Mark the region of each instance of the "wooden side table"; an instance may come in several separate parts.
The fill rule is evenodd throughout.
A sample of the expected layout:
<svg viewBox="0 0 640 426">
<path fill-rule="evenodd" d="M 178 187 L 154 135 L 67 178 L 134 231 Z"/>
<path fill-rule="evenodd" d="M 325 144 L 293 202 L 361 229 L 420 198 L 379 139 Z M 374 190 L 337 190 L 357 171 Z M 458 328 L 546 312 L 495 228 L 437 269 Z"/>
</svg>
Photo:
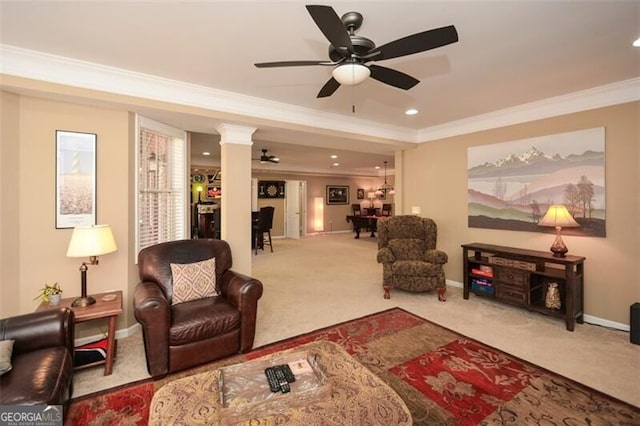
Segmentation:
<svg viewBox="0 0 640 426">
<path fill-rule="evenodd" d="M 104 376 L 112 374 L 113 361 L 115 356 L 115 342 L 116 322 L 117 316 L 123 312 L 122 297 L 122 291 L 112 291 L 110 292 L 94 294 L 92 296 L 96 299 L 96 303 L 85 307 L 73 307 L 71 306 L 76 297 L 63 298 L 59 304 L 53 305 L 43 302 L 39 305 L 36 311 L 65 308 L 69 308 L 73 310 L 75 315 L 74 323 L 80 323 L 94 320 L 108 318 L 108 342 L 106 360 L 100 361 L 75 368 L 79 369 L 91 367 L 96 365 L 105 364 L 105 369 Z M 111 299 L 114 295 L 116 297 Z"/>
</svg>

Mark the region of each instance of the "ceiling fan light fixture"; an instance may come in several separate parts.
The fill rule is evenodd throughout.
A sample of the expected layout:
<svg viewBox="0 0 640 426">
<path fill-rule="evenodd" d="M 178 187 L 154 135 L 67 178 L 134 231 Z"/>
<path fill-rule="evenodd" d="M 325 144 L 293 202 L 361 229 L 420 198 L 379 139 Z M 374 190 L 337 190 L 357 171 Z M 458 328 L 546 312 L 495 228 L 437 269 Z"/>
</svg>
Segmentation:
<svg viewBox="0 0 640 426">
<path fill-rule="evenodd" d="M 332 73 L 334 78 L 342 85 L 357 85 L 365 81 L 370 75 L 370 69 L 364 65 L 356 63 L 347 63 L 339 65 L 333 69 Z"/>
</svg>

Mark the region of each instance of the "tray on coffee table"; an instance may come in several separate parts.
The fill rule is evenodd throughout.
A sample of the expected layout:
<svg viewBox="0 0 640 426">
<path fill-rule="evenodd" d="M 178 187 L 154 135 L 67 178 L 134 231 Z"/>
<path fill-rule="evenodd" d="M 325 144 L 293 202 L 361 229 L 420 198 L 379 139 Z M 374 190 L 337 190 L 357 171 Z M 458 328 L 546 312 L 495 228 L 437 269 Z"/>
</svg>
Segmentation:
<svg viewBox="0 0 640 426">
<path fill-rule="evenodd" d="M 220 403 L 222 407 L 222 418 L 229 422 L 236 422 L 248 418 L 254 418 L 263 414 L 276 414 L 294 408 L 317 402 L 331 397 L 330 387 L 317 354 L 311 354 L 306 351 L 277 354 L 271 356 L 221 368 L 219 377 Z M 265 368 L 283 364 L 289 364 L 295 376 L 295 381 L 289 384 L 291 390 L 287 393 L 271 391 L 265 373 Z"/>
</svg>

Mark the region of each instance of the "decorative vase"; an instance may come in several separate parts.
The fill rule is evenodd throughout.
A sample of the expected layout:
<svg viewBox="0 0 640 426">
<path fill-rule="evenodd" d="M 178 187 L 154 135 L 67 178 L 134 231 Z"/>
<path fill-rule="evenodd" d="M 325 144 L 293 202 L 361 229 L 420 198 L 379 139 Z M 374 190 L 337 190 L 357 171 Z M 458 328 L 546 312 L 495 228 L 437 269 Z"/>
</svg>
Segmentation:
<svg viewBox="0 0 640 426">
<path fill-rule="evenodd" d="M 61 300 L 61 294 L 52 294 L 54 295 L 49 295 L 48 300 L 49 298 L 49 304 L 52 305 L 56 305 L 60 304 Z"/>
<path fill-rule="evenodd" d="M 561 303 L 559 291 L 557 283 L 549 283 L 548 286 L 545 301 L 545 306 L 550 309 L 555 309 L 557 310 L 561 308 Z"/>
</svg>

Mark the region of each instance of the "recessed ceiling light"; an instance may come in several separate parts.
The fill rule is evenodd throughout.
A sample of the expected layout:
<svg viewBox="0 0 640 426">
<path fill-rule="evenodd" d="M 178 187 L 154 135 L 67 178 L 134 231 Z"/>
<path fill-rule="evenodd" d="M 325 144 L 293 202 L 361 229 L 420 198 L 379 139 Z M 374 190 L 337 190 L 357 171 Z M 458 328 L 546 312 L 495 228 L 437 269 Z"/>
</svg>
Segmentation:
<svg viewBox="0 0 640 426">
<path fill-rule="evenodd" d="M 377 170 L 380 169 L 380 166 L 375 166 L 376 171 Z"/>
<path fill-rule="evenodd" d="M 337 159 L 338 157 L 338 156 L 334 154 L 329 157 L 332 159 Z"/>
<path fill-rule="evenodd" d="M 334 161 L 333 166 L 338 166 L 341 164 L 337 162 L 335 162 Z"/>
<path fill-rule="evenodd" d="M 640 47 L 640 37 L 637 39 L 632 43 L 634 47 Z"/>
<path fill-rule="evenodd" d="M 202 153 L 202 155 L 207 156 L 211 155 L 209 154 L 211 153 L 206 151 Z"/>
<path fill-rule="evenodd" d="M 406 115 L 414 115 L 418 114 L 418 110 L 413 108 L 409 109 L 408 108 L 405 112 Z"/>
</svg>

